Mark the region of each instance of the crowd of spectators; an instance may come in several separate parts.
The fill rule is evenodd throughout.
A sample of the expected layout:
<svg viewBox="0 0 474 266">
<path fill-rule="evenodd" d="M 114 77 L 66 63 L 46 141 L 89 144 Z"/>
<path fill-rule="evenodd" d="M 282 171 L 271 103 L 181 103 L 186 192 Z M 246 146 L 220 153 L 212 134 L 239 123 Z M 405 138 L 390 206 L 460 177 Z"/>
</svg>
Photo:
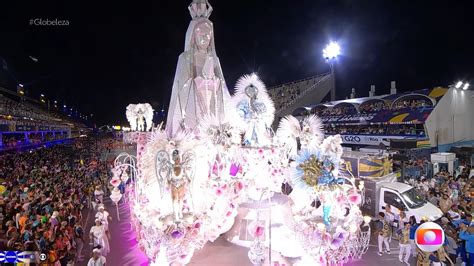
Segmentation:
<svg viewBox="0 0 474 266">
<path fill-rule="evenodd" d="M 429 179 L 423 177 L 419 179 L 412 178 L 406 182 L 415 187 L 419 194 L 434 205 L 439 207 L 443 214 L 442 218 L 438 221 L 445 232 L 446 240 L 443 246 L 437 251 L 432 253 L 424 252 L 419 249 L 415 252 L 414 239 L 414 233 L 420 224 L 425 221 L 408 220 L 412 255 L 414 253 L 417 257 L 418 265 L 430 265 L 430 263 L 443 263 L 447 265 L 453 265 L 457 262 L 466 265 L 473 265 L 474 259 L 474 223 L 472 219 L 474 208 L 474 180 L 470 175 L 471 167 L 465 167 L 458 176 L 454 176 L 444 171 L 437 173 L 433 178 Z M 401 261 L 405 259 L 400 256 Z M 387 217 L 387 210 L 384 215 Z M 389 213 L 388 216 L 394 216 Z M 398 219 L 399 224 L 401 219 Z"/>
<path fill-rule="evenodd" d="M 326 134 L 346 134 L 369 135 L 405 135 L 422 137 L 425 136 L 425 130 L 415 124 L 405 125 L 358 125 L 336 126 L 326 125 L 324 126 L 324 130 Z"/>
<path fill-rule="evenodd" d="M 409 100 L 399 101 L 390 109 L 397 110 L 408 108 L 412 109 L 423 108 L 429 106 L 433 105 L 432 104 L 431 102 L 427 100 L 422 98 L 423 99 L 417 99 Z"/>
<path fill-rule="evenodd" d="M 83 121 L 77 121 L 71 113 L 68 114 L 60 111 L 55 103 L 51 106 L 45 103 L 41 104 L 28 99 L 23 98 L 19 100 L 7 95 L 0 94 L 0 125 L 2 125 L 2 131 L 7 131 L 4 126 L 8 126 L 10 132 L 17 131 L 18 126 L 33 128 L 31 131 L 40 130 L 41 127 L 51 127 L 68 129 L 75 128 L 85 128 Z"/>
<path fill-rule="evenodd" d="M 47 265 L 72 265 L 76 262 L 83 260 L 82 250 L 84 245 L 85 220 L 83 216 L 84 208 L 91 207 L 94 200 L 94 191 L 98 190 L 108 191 L 106 186 L 109 175 L 109 166 L 100 160 L 101 151 L 105 148 L 108 142 L 96 142 L 85 139 L 79 139 L 67 145 L 59 145 L 18 153 L 8 153 L 0 156 L 0 250 L 33 251 L 39 266 L 39 253 L 47 254 Z"/>
<path fill-rule="evenodd" d="M 320 117 L 335 116 L 350 115 L 363 114 L 367 114 L 379 112 L 385 110 L 399 110 L 407 108 L 414 109 L 427 107 L 432 105 L 432 103 L 424 99 L 415 99 L 413 100 L 399 101 L 391 108 L 388 102 L 380 101 L 369 103 L 365 103 L 358 106 L 358 110 L 353 106 L 345 105 L 341 106 L 341 105 L 333 107 L 323 107 L 315 108 L 309 112 L 312 114 L 314 114 Z"/>
<path fill-rule="evenodd" d="M 279 110 L 289 105 L 293 101 L 301 95 L 305 90 L 311 88 L 321 80 L 317 78 L 312 78 L 310 79 L 304 80 L 282 85 L 282 86 L 275 88 L 269 90 L 269 96 L 273 99 L 276 110 Z"/>
<path fill-rule="evenodd" d="M 58 140 L 66 139 L 68 135 L 66 133 L 60 134 L 62 133 L 57 133 L 53 135 L 52 133 L 44 133 L 42 136 L 41 133 L 30 133 L 27 139 L 24 133 L 16 133 L 12 134 L 2 134 L 2 149 L 9 149 L 27 146 L 31 145 L 35 145 L 47 142 Z"/>
<path fill-rule="evenodd" d="M 382 101 L 376 101 L 378 102 L 373 102 L 369 104 L 363 104 L 359 106 L 359 109 L 360 113 L 371 113 L 389 109 L 389 105 L 386 102 Z"/>
</svg>

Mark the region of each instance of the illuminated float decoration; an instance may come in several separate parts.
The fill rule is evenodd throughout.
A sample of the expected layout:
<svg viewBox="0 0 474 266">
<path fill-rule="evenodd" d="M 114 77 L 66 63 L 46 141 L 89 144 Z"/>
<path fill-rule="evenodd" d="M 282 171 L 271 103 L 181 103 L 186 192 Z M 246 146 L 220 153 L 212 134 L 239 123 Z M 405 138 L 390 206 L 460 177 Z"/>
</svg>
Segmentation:
<svg viewBox="0 0 474 266">
<path fill-rule="evenodd" d="M 360 229 L 364 221 L 359 209 L 361 188 L 356 188 L 353 179 L 342 175 L 340 170 L 342 149 L 339 135 L 323 139 L 321 122 L 315 115 L 300 121 L 290 116 L 283 118 L 275 135 L 270 126 L 273 122 L 275 109 L 263 83 L 256 74 L 243 76 L 237 83 L 235 94 L 231 97 L 227 89 L 215 48 L 212 23 L 208 18 L 213 8 L 206 0 L 194 0 L 189 7 L 192 18 L 186 36 L 185 51 L 179 56 L 166 127 L 155 127 L 149 132 L 125 132 L 126 141 L 137 143 L 137 156 L 133 161 L 121 160 L 115 167 L 122 171 L 121 165 L 125 166 L 125 174 L 117 172 L 113 182 L 130 178 L 132 184 L 126 188 L 134 192 L 128 194 L 133 227 L 137 230 L 138 243 L 153 264 L 162 265 L 189 263 L 195 251 L 222 235 L 232 243 L 250 248 L 249 259 L 255 264 L 271 260 L 271 249 L 283 256 L 331 264 L 343 263 L 366 252 L 368 235 Z M 283 182 L 293 186 L 293 192 L 288 196 L 280 193 Z M 129 136 L 136 133 L 140 133 L 138 138 Z"/>
<path fill-rule="evenodd" d="M 367 219 L 364 219 L 360 210 L 362 186 L 356 187 L 354 178 L 344 176 L 340 170 L 342 151 L 340 135 L 335 135 L 325 139 L 318 149 L 301 149 L 292 164 L 290 177 L 293 190 L 290 195 L 296 203 L 293 210 L 295 222 L 294 230 L 297 234 L 309 258 L 305 258 L 304 264 L 312 260 L 317 265 L 337 265 L 345 263 L 354 258 L 358 258 L 367 251 L 370 234 Z"/>
<path fill-rule="evenodd" d="M 151 105 L 147 103 L 143 104 L 139 103 L 140 104 L 129 104 L 126 109 L 126 116 L 128 121 L 130 125 L 130 129 L 133 131 L 150 131 L 153 125 L 153 113 L 154 111 Z"/>
</svg>

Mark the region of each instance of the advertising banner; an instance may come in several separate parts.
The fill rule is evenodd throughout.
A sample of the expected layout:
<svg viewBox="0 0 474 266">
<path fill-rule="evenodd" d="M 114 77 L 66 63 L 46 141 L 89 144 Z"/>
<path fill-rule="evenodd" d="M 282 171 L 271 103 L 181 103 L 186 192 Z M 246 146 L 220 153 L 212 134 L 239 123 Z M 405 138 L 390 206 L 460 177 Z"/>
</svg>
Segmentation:
<svg viewBox="0 0 474 266">
<path fill-rule="evenodd" d="M 342 140 L 344 144 L 350 144 L 371 145 L 378 145 L 382 144 L 386 146 L 390 146 L 390 139 L 416 139 L 416 137 L 396 136 L 390 136 L 370 135 L 341 135 Z"/>
<path fill-rule="evenodd" d="M 324 116 L 320 119 L 326 124 L 357 124 L 380 123 L 402 124 L 407 123 L 424 123 L 432 111 L 434 107 L 425 107 L 427 108 L 411 109 L 409 108 L 397 110 L 383 110 L 378 112 L 370 113 L 358 113 L 354 110 L 350 114 L 331 116 Z"/>
</svg>

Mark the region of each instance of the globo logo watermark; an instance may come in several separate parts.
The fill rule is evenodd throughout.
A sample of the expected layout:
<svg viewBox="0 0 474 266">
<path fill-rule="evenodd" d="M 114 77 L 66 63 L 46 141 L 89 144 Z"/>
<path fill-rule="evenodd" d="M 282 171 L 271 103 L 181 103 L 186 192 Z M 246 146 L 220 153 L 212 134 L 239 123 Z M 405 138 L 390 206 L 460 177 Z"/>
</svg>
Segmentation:
<svg viewBox="0 0 474 266">
<path fill-rule="evenodd" d="M 440 225 L 433 222 L 425 222 L 418 227 L 415 233 L 415 242 L 418 247 L 423 251 L 428 252 L 432 252 L 437 251 L 441 247 L 442 247 L 445 240 L 445 235 L 443 230 Z"/>
</svg>

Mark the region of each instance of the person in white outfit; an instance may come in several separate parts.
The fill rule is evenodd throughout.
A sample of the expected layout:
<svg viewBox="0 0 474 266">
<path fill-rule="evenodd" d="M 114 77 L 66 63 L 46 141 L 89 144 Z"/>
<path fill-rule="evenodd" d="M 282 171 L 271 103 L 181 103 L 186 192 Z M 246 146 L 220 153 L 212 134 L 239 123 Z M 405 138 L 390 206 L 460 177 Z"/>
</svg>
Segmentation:
<svg viewBox="0 0 474 266">
<path fill-rule="evenodd" d="M 405 221 L 404 226 L 404 230 L 403 228 L 400 235 L 399 244 L 400 247 L 399 252 L 399 258 L 400 262 L 405 263 L 410 266 L 409 261 L 408 263 L 411 253 L 410 234 L 410 223 Z M 405 256 L 403 256 L 404 254 L 405 252 Z"/>
<path fill-rule="evenodd" d="M 102 255 L 101 254 L 101 250 L 97 248 L 96 248 L 94 249 L 93 250 L 93 254 L 92 256 L 88 262 L 87 266 L 105 266 L 106 264 L 106 258 Z"/>
<path fill-rule="evenodd" d="M 106 256 L 110 251 L 110 249 L 109 242 L 107 237 L 105 228 L 102 224 L 100 219 L 96 219 L 95 221 L 95 225 L 91 227 L 90 232 L 90 238 L 93 245 L 94 246 L 101 246 L 101 251 L 102 255 Z"/>
<path fill-rule="evenodd" d="M 102 204 L 98 206 L 98 211 L 95 216 L 96 218 L 101 220 L 101 222 L 104 226 L 106 231 L 108 231 L 108 227 L 109 219 L 111 222 L 112 218 L 109 213 L 105 210 L 105 208 L 103 204 Z"/>
</svg>

